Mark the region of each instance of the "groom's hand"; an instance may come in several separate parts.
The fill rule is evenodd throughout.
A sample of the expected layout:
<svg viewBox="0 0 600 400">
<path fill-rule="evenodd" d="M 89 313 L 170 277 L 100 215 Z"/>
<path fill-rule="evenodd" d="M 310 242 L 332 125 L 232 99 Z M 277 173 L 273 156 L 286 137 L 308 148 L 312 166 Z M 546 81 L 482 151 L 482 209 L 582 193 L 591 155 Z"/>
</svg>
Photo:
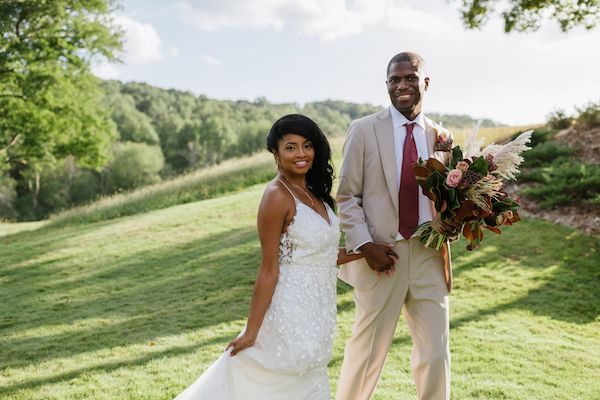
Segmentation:
<svg viewBox="0 0 600 400">
<path fill-rule="evenodd" d="M 383 244 L 367 243 L 360 247 L 361 254 L 363 253 L 368 264 L 371 269 L 379 273 L 388 271 L 393 269 L 398 256 L 394 251 L 392 245 Z"/>
</svg>

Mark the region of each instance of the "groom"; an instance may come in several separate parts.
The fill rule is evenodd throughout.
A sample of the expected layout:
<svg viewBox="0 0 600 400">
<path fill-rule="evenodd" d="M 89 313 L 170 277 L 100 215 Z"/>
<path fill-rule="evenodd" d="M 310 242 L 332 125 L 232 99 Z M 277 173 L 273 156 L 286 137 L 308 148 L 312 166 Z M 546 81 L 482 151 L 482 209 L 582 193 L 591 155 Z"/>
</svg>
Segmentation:
<svg viewBox="0 0 600 400">
<path fill-rule="evenodd" d="M 449 250 L 446 243 L 441 251 L 425 248 L 413 233 L 418 224 L 431 221 L 433 228 L 449 236 L 456 234 L 456 229 L 442 222 L 436 213 L 432 203 L 418 188 L 412 166 L 418 158 L 435 157 L 444 163 L 448 163 L 448 153 L 433 151 L 439 127 L 422 114 L 422 99 L 431 82 L 425 71 L 424 61 L 417 53 L 403 52 L 393 57 L 388 64 L 386 82 L 391 104 L 387 109 L 351 122 L 344 146 L 337 201 L 342 229 L 346 235 L 347 252 L 362 252 L 366 258 L 344 265 L 338 277 L 354 287 L 355 319 L 352 335 L 346 346 L 336 400 L 367 400 L 371 398 L 384 365 L 402 309 L 413 340 L 411 363 L 418 400 L 450 399 L 450 370 L 448 298 L 452 279 Z"/>
</svg>

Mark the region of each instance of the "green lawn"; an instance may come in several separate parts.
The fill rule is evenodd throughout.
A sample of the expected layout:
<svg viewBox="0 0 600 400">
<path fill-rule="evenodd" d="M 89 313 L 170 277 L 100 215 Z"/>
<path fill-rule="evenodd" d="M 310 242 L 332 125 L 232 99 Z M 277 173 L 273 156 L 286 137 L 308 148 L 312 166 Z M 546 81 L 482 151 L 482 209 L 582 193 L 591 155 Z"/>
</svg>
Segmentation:
<svg viewBox="0 0 600 400">
<path fill-rule="evenodd" d="M 25 226 L 23 232 L 15 225 L 0 238 L 0 399 L 171 399 L 199 375 L 243 326 L 259 260 L 259 246 L 255 230 L 256 211 L 263 188 L 262 184 L 234 194 L 106 221 L 71 225 Z M 586 236 L 572 229 L 537 220 L 524 220 L 499 236 L 489 233 L 482 248 L 467 254 L 464 240 L 455 244 L 455 289 L 451 299 L 452 399 L 599 399 L 600 387 L 600 238 Z M 374 399 L 415 399 L 409 368 L 410 338 L 402 320 Z M 335 390 L 345 342 L 350 333 L 353 315 L 352 290 L 340 283 L 338 332 L 330 370 L 331 390 Z"/>
</svg>

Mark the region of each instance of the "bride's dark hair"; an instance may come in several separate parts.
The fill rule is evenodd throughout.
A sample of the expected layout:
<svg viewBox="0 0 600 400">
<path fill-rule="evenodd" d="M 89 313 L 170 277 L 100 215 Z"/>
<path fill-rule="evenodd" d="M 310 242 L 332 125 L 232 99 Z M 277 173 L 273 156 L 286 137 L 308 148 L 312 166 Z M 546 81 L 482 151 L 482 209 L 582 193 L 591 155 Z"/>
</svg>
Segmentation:
<svg viewBox="0 0 600 400">
<path fill-rule="evenodd" d="M 267 148 L 272 154 L 277 151 L 279 141 L 287 134 L 297 134 L 311 141 L 315 152 L 315 157 L 311 167 L 306 176 L 307 185 L 312 192 L 319 198 L 327 203 L 333 209 L 335 209 L 335 204 L 331 192 L 334 175 L 333 167 L 331 163 L 331 151 L 330 146 L 325 136 L 317 124 L 308 117 L 298 114 L 291 114 L 282 117 L 274 123 L 267 137 Z"/>
</svg>

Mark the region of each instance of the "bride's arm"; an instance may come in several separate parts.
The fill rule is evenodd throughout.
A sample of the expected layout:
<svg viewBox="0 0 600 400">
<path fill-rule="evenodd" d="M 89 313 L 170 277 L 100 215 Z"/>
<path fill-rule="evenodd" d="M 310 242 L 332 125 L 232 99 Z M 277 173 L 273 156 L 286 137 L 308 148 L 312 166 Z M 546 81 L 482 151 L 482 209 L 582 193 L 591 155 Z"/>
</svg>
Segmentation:
<svg viewBox="0 0 600 400">
<path fill-rule="evenodd" d="M 342 265 L 359 259 L 364 257 L 364 255 L 359 253 L 355 253 L 349 254 L 344 247 L 340 247 L 338 250 L 337 265 Z"/>
<path fill-rule="evenodd" d="M 291 213 L 295 212 L 295 206 L 289 195 L 271 184 L 265 191 L 259 208 L 257 225 L 261 246 L 262 259 L 259 269 L 252 298 L 246 329 L 242 335 L 229 343 L 226 349 L 233 347 L 232 355 L 254 345 L 257 336 L 264 317 L 272 298 L 278 280 L 279 270 L 279 245 L 281 233 L 287 221 L 292 219 Z"/>
</svg>

